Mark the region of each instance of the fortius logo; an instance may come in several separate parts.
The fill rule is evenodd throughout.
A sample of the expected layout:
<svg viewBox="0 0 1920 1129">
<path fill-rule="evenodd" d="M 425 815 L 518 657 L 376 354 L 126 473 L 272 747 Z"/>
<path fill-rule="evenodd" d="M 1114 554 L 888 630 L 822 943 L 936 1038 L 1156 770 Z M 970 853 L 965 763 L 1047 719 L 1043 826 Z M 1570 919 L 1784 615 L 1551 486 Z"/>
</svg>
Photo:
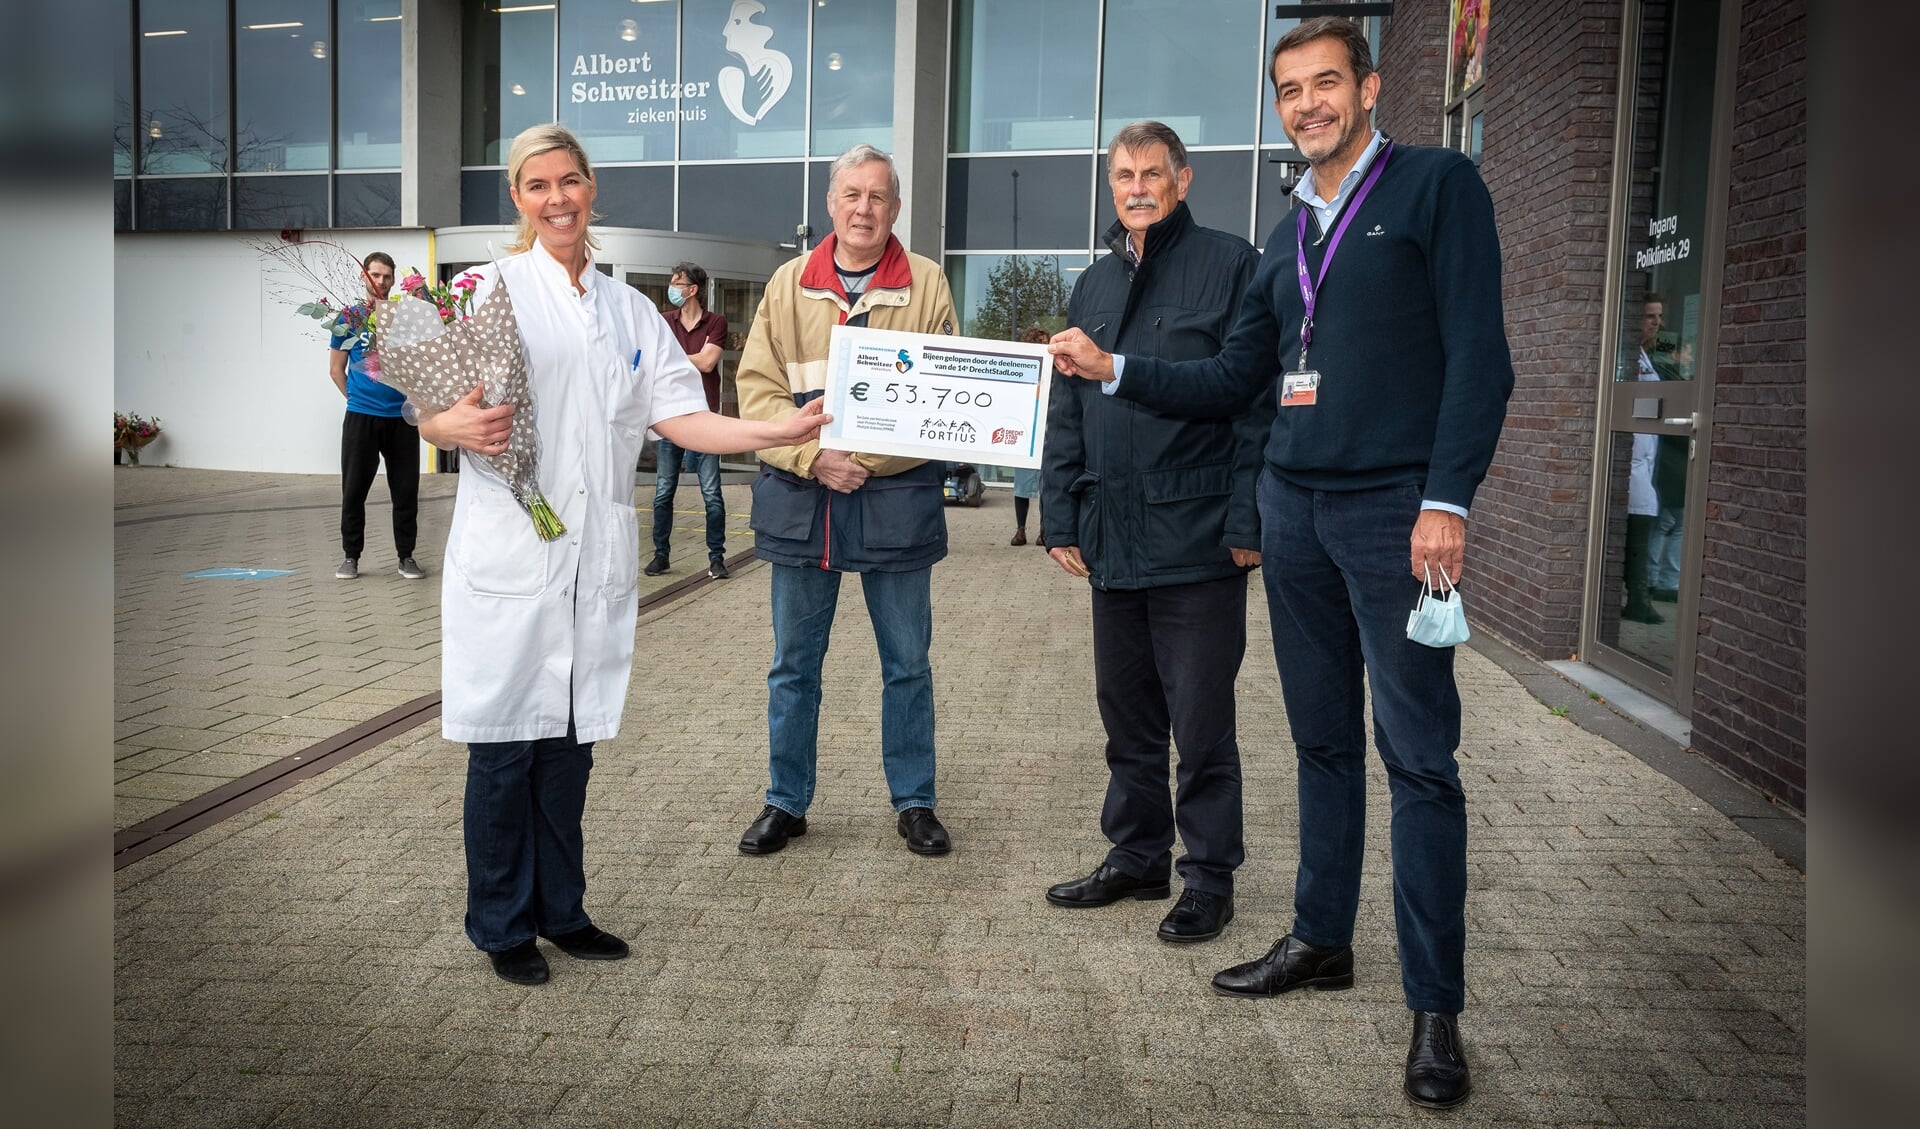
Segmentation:
<svg viewBox="0 0 1920 1129">
<path fill-rule="evenodd" d="M 991 441 L 993 445 L 1001 445 L 1018 446 L 1026 431 L 1007 428 L 996 428 L 992 434 Z"/>
<path fill-rule="evenodd" d="M 978 444 L 978 431 L 971 422 L 959 419 L 944 419 L 927 418 L 920 427 L 918 438 L 925 441 L 970 445 Z"/>
</svg>

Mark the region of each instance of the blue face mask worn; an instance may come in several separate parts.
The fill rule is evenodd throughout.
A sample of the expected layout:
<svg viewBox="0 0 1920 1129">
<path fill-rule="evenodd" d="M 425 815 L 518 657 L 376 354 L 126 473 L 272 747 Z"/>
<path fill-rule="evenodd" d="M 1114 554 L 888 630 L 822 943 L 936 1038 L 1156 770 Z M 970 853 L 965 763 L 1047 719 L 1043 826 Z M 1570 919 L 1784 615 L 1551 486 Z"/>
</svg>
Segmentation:
<svg viewBox="0 0 1920 1129">
<path fill-rule="evenodd" d="M 670 286 L 668 292 L 669 301 L 676 308 L 683 306 L 688 296 L 688 288 L 674 287 Z"/>
<path fill-rule="evenodd" d="M 1433 594 L 1431 572 L 1427 571 L 1427 584 L 1423 588 L 1415 609 L 1410 613 L 1406 633 L 1410 640 L 1430 647 L 1447 648 L 1468 641 L 1470 634 L 1459 592 L 1448 582 L 1443 569 L 1440 578 L 1440 594 Z"/>
</svg>

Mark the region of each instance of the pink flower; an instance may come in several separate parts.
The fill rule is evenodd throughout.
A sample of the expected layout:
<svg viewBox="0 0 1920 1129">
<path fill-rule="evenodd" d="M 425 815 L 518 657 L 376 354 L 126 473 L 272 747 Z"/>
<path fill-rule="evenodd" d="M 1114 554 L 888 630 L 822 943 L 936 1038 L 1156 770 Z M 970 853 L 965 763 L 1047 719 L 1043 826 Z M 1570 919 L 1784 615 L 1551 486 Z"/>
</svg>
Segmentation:
<svg viewBox="0 0 1920 1129">
<path fill-rule="evenodd" d="M 425 285 L 425 279 L 418 272 L 407 274 L 401 283 L 403 290 L 410 293 L 419 289 Z"/>
</svg>

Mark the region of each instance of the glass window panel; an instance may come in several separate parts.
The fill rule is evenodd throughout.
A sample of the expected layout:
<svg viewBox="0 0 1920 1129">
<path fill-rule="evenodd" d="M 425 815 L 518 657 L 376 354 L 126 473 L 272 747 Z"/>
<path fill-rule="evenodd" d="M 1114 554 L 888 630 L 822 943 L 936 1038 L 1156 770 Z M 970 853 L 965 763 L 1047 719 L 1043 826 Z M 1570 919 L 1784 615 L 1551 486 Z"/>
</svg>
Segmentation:
<svg viewBox="0 0 1920 1129">
<path fill-rule="evenodd" d="M 1067 301 L 1080 272 L 1090 261 L 1085 252 L 1069 254 L 948 256 L 949 280 L 962 321 L 962 334 L 998 340 L 1018 339 L 1020 331 L 1037 325 L 1049 335 L 1065 328 Z"/>
<path fill-rule="evenodd" d="M 517 214 L 511 202 L 504 170 L 464 170 L 461 175 L 461 224 L 467 225 L 517 224 Z"/>
<path fill-rule="evenodd" d="M 634 3 L 629 0 L 569 0 L 560 9 L 560 121 L 578 135 L 593 161 L 668 161 L 673 160 L 678 110 L 683 92 L 678 90 L 678 5 L 670 3 Z"/>
<path fill-rule="evenodd" d="M 669 166 L 595 167 L 596 195 L 595 210 L 604 218 L 598 222 L 607 226 L 669 230 L 673 229 L 673 169 Z"/>
<path fill-rule="evenodd" d="M 221 230 L 227 228 L 227 191 L 229 180 L 223 176 L 173 179 L 147 178 L 140 180 L 137 201 L 137 229 L 145 231 L 173 230 L 188 231 Z"/>
<path fill-rule="evenodd" d="M 1673 674 L 1678 628 L 1677 597 L 1682 573 L 1687 485 L 1688 437 L 1614 431 L 1609 446 L 1605 563 L 1597 635 L 1601 642 L 1625 652 L 1663 674 Z"/>
<path fill-rule="evenodd" d="M 1263 150 L 1260 154 L 1260 167 L 1254 242 L 1264 250 L 1279 225 L 1291 208 L 1290 190 L 1305 166 L 1292 150 Z"/>
<path fill-rule="evenodd" d="M 146 0 L 140 6 L 140 115 L 134 128 L 144 130 L 139 171 L 148 175 L 229 171 L 228 25 L 226 0 Z M 146 203 L 143 192 L 141 227 L 146 228 Z M 224 185 L 220 225 L 224 227 Z"/>
<path fill-rule="evenodd" d="M 692 91 L 682 99 L 681 156 L 687 160 L 804 156 L 806 143 L 808 0 L 684 0 L 683 70 Z M 797 214 L 789 207 L 783 214 L 791 217 Z"/>
<path fill-rule="evenodd" d="M 1714 0 L 1688 0 L 1670 5 L 1644 7 L 1630 155 L 1631 168 L 1622 282 L 1618 380 L 1691 378 L 1698 350 L 1703 242 L 1707 229 L 1715 66 L 1720 5 Z"/>
<path fill-rule="evenodd" d="M 114 183 L 114 228 L 116 232 L 125 231 L 132 229 L 132 185 L 129 179 L 117 179 Z"/>
<path fill-rule="evenodd" d="M 553 121 L 555 70 L 555 12 L 550 9 L 504 12 L 496 9 L 523 5 L 489 3 L 469 11 L 465 23 L 463 95 L 464 106 L 463 164 L 472 165 L 504 165 L 511 140 L 527 127 Z"/>
<path fill-rule="evenodd" d="M 1189 152 L 1187 161 L 1194 172 L 1187 198 L 1189 209 L 1196 223 L 1248 239 L 1253 218 L 1250 197 L 1253 187 L 1253 155 L 1251 151 L 1232 152 Z M 1112 211 L 1110 192 L 1106 207 Z"/>
<path fill-rule="evenodd" d="M 1096 147 L 1094 111 L 1099 0 L 960 0 L 956 24 L 952 147 L 954 152 L 987 152 Z"/>
<path fill-rule="evenodd" d="M 889 3 L 835 3 L 815 7 L 812 50 L 812 154 L 837 154 L 862 141 L 890 153 L 893 145 L 895 6 Z"/>
<path fill-rule="evenodd" d="M 815 161 L 808 164 L 809 177 L 805 191 L 805 221 L 810 227 L 809 248 L 816 244 L 832 230 L 832 222 L 826 206 L 831 161 Z M 791 241 L 791 234 L 783 242 Z"/>
<path fill-rule="evenodd" d="M 1101 145 L 1128 122 L 1154 118 L 1173 128 L 1187 145 L 1252 144 L 1260 111 L 1257 83 L 1262 63 L 1257 44 L 1259 9 L 1240 0 L 1107 0 L 1103 67 Z"/>
<path fill-rule="evenodd" d="M 114 93 L 114 146 L 113 171 L 116 176 L 130 175 L 133 170 L 134 154 L 132 67 L 132 47 L 134 32 L 131 0 L 119 0 L 111 6 L 109 33 L 113 41 Z"/>
<path fill-rule="evenodd" d="M 680 167 L 679 231 L 762 239 L 774 242 L 792 242 L 794 229 L 804 212 L 800 163 Z"/>
<path fill-rule="evenodd" d="M 278 230 L 328 227 L 328 177 L 324 175 L 302 175 L 298 176 L 252 176 L 235 178 L 233 190 L 233 227 L 237 230 Z"/>
<path fill-rule="evenodd" d="M 236 32 L 235 169 L 243 173 L 327 169 L 331 162 L 329 139 L 332 50 L 327 0 L 236 0 Z"/>
<path fill-rule="evenodd" d="M 949 248 L 995 250 L 1089 248 L 1093 237 L 1090 208 L 1097 182 L 1102 196 L 1106 197 L 1103 170 L 1091 155 L 949 159 L 948 177 L 947 238 Z"/>
<path fill-rule="evenodd" d="M 1260 142 L 1264 145 L 1291 145 L 1274 105 L 1275 97 L 1270 74 L 1270 64 L 1273 47 L 1280 37 L 1300 23 L 1297 18 L 1275 18 L 1269 6 L 1266 23 L 1264 45 L 1259 64 L 1260 72 L 1260 85 L 1258 94 L 1261 105 L 1260 122 Z"/>
<path fill-rule="evenodd" d="M 398 169 L 401 165 L 401 0 L 340 0 L 337 13 L 338 137 L 337 167 L 344 169 Z"/>
<path fill-rule="evenodd" d="M 335 181 L 335 225 L 341 227 L 386 227 L 399 226 L 401 221 L 400 195 L 401 179 L 395 172 L 336 176 Z"/>
</svg>

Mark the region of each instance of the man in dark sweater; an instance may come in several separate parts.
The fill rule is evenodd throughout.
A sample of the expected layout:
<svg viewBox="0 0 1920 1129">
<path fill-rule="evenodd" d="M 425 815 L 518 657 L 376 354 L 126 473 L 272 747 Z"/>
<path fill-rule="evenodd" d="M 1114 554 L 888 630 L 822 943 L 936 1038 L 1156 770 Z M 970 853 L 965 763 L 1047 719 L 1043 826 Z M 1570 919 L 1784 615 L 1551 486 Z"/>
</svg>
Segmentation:
<svg viewBox="0 0 1920 1129">
<path fill-rule="evenodd" d="M 1461 575 L 1467 510 L 1493 456 L 1513 380 L 1501 305 L 1499 248 L 1490 197 L 1475 167 L 1459 152 L 1390 144 L 1368 124 L 1380 87 L 1364 35 L 1347 19 L 1305 20 L 1276 43 L 1271 69 L 1281 123 L 1312 168 L 1295 189 L 1295 207 L 1274 231 L 1226 346 L 1212 359 L 1172 363 L 1148 356 L 1110 355 L 1077 329 L 1056 336 L 1052 347 L 1061 372 L 1109 382 L 1106 392 L 1165 411 L 1204 416 L 1242 409 L 1278 381 L 1281 395 L 1259 485 L 1263 567 L 1279 674 L 1298 757 L 1301 836 L 1293 928 L 1262 958 L 1219 972 L 1214 989 L 1233 996 L 1272 996 L 1300 987 L 1349 988 L 1364 846 L 1366 686 L 1371 686 L 1376 738 L 1391 787 L 1393 888 L 1404 994 L 1414 1021 L 1404 1091 L 1417 1104 L 1444 1108 L 1465 1100 L 1471 1087 L 1456 1023 L 1464 1004 L 1466 817 L 1457 764 L 1460 712 L 1451 648 L 1430 648 L 1407 638 L 1408 617 L 1423 586 Z"/>
<path fill-rule="evenodd" d="M 1240 417 L 1188 418 L 1101 394 L 1095 384 L 1061 379 L 1053 383 L 1046 431 L 1043 512 L 1047 550 L 1066 572 L 1091 583 L 1096 691 L 1110 776 L 1099 825 L 1113 847 L 1091 874 L 1048 889 L 1049 903 L 1070 908 L 1102 907 L 1126 898 L 1156 900 L 1170 896 L 1170 868 L 1179 870 L 1184 892 L 1157 932 L 1163 942 L 1201 942 L 1217 937 L 1233 917 L 1233 874 L 1244 859 L 1240 761 L 1235 724 L 1234 682 L 1244 653 L 1247 573 L 1260 560 L 1255 484 L 1274 407 L 1271 393 Z M 1184 200 L 1193 175 L 1180 137 L 1163 123 L 1147 121 L 1121 128 L 1108 147 L 1108 178 L 1119 218 L 1106 233 L 1113 252 L 1087 268 L 1074 288 L 1067 319 L 1117 350 L 1175 360 L 1210 357 L 1222 347 L 1258 256 L 1246 240 L 1196 225 Z M 1177 798 L 1168 796 L 1169 735 L 1178 747 Z M 1172 864 L 1176 825 L 1186 854 Z"/>
</svg>

